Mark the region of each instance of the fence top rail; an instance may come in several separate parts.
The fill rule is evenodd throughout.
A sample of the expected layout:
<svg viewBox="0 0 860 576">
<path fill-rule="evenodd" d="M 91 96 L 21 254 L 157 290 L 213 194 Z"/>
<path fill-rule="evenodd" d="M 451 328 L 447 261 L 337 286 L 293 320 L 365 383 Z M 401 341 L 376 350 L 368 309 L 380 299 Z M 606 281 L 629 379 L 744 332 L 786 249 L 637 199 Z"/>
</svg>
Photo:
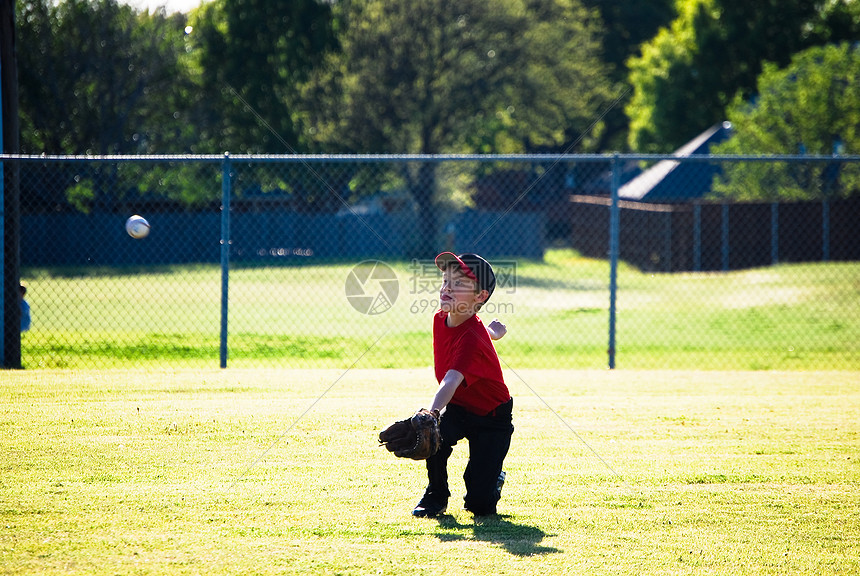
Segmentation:
<svg viewBox="0 0 860 576">
<path fill-rule="evenodd" d="M 860 162 L 860 155 L 701 155 L 679 156 L 668 154 L 521 154 L 498 155 L 478 154 L 316 154 L 306 155 L 294 154 L 256 155 L 250 154 L 234 155 L 226 153 L 222 154 L 186 155 L 48 155 L 0 154 L 0 161 L 43 162 L 173 162 L 177 163 L 192 162 L 219 163 L 227 159 L 237 162 L 315 163 L 334 162 L 437 162 L 462 161 L 485 162 L 489 161 L 508 162 L 599 162 L 624 161 L 670 161 L 682 163 L 735 162 L 840 162 L 852 163 Z"/>
</svg>

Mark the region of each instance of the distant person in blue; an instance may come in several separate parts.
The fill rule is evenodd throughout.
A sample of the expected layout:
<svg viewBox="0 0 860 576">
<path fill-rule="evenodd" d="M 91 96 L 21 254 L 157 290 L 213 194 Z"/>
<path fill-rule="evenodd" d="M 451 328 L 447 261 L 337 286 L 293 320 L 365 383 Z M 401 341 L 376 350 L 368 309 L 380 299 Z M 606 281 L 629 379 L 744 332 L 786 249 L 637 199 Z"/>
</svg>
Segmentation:
<svg viewBox="0 0 860 576">
<path fill-rule="evenodd" d="M 21 305 L 21 320 L 20 331 L 25 332 L 29 330 L 31 326 L 31 317 L 30 306 L 25 298 L 27 290 L 26 286 L 19 284 L 20 299 Z"/>
</svg>

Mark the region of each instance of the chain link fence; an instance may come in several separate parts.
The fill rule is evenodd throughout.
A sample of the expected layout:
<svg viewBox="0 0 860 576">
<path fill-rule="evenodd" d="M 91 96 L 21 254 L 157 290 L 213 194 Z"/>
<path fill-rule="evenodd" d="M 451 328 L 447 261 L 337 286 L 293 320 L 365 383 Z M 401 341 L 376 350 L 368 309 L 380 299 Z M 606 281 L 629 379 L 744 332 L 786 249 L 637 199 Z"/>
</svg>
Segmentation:
<svg viewBox="0 0 860 576">
<path fill-rule="evenodd" d="M 20 193 L 20 269 L 32 323 L 20 336 L 24 368 L 419 367 L 432 365 L 431 316 L 438 306 L 439 273 L 432 260 L 439 251 L 478 252 L 495 264 L 499 287 L 479 316 L 504 321 L 510 333 L 496 344 L 504 368 L 755 369 L 860 369 L 860 157 L 797 158 L 656 157 L 616 156 L 201 157 L 2 157 L 7 186 L 13 173 Z M 152 226 L 147 237 L 135 239 L 125 231 L 126 219 L 137 213 Z"/>
</svg>

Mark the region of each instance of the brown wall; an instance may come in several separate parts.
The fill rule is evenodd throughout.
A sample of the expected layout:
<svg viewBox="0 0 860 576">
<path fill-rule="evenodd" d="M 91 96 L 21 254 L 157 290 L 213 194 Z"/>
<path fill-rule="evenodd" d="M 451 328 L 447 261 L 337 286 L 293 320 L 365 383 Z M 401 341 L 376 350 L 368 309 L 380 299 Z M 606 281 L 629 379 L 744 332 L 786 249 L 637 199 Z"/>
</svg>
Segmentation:
<svg viewBox="0 0 860 576">
<path fill-rule="evenodd" d="M 740 269 L 774 264 L 773 245 L 774 238 L 778 246 L 777 262 L 842 261 L 860 260 L 860 198 L 823 202 L 761 203 L 746 203 L 654 204 L 620 201 L 620 258 L 643 270 L 669 272 L 675 271 Z M 602 258 L 608 256 L 610 199 L 604 197 L 571 196 L 571 240 L 573 247 L 588 256 Z M 828 246 L 824 243 L 824 212 L 829 218 Z M 772 215 L 775 208 L 777 217 L 775 231 Z"/>
</svg>

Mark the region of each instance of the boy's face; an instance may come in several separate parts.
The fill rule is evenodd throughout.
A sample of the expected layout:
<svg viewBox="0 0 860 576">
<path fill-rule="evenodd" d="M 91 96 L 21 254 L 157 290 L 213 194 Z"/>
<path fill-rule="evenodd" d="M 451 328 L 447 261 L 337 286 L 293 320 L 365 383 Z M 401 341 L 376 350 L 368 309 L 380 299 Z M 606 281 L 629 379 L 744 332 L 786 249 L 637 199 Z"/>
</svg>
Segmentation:
<svg viewBox="0 0 860 576">
<path fill-rule="evenodd" d="M 488 294 L 486 290 L 478 291 L 476 282 L 464 274 L 458 266 L 450 266 L 443 272 L 442 285 L 440 291 L 440 307 L 444 312 L 458 314 L 474 314 L 477 309 L 478 305 L 486 301 Z"/>
</svg>

